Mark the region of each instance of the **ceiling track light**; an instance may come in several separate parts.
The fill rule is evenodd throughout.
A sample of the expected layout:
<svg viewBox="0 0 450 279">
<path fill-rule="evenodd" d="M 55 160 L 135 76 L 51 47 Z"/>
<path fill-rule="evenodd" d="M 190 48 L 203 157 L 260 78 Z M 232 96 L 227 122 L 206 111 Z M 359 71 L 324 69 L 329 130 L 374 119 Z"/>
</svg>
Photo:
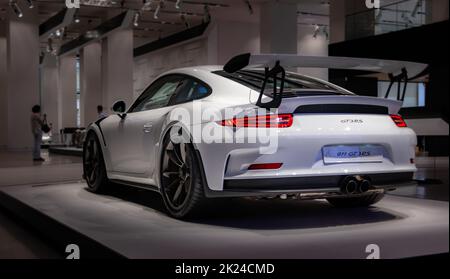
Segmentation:
<svg viewBox="0 0 450 279">
<path fill-rule="evenodd" d="M 48 53 L 52 53 L 54 51 L 53 46 L 53 42 L 52 38 L 49 37 L 47 42 L 47 46 L 46 50 Z"/>
<path fill-rule="evenodd" d="M 320 31 L 320 27 L 319 25 L 315 25 L 314 30 L 313 38 L 316 39 Z"/>
<path fill-rule="evenodd" d="M 15 0 L 10 0 L 9 3 L 9 5 L 16 15 L 16 16 L 20 18 L 23 17 L 23 14 L 21 9 L 17 3 L 17 1 Z"/>
<path fill-rule="evenodd" d="M 141 10 L 146 11 L 152 10 L 151 9 L 152 0 L 143 0 L 143 5 L 141 9 Z"/>
<path fill-rule="evenodd" d="M 329 39 L 329 33 L 326 26 L 321 27 L 323 28 L 323 32 L 327 40 Z"/>
<path fill-rule="evenodd" d="M 27 4 L 28 2 L 28 6 L 30 9 L 34 8 L 34 5 L 33 0 L 26 0 Z"/>
<path fill-rule="evenodd" d="M 313 37 L 314 39 L 318 39 L 317 38 L 320 33 L 323 33 L 328 41 L 329 36 L 328 27 L 327 25 L 320 25 L 316 24 L 312 26 L 314 26 L 314 30 Z"/>
<path fill-rule="evenodd" d="M 250 14 L 253 15 L 254 11 L 253 12 L 253 8 L 249 0 L 244 0 L 244 1 L 247 6 L 247 8 Z"/>
<path fill-rule="evenodd" d="M 139 26 L 140 12 L 136 11 L 133 18 L 133 24 L 135 27 Z"/>
<path fill-rule="evenodd" d="M 154 15 L 154 19 L 158 19 L 159 18 L 159 14 L 160 10 L 164 8 L 164 2 L 165 1 L 161 0 L 155 10 Z"/>
<path fill-rule="evenodd" d="M 420 8 L 421 10 L 422 6 L 422 0 L 417 0 L 417 1 L 411 13 L 411 16 L 414 17 L 416 16 Z"/>
<path fill-rule="evenodd" d="M 177 0 L 175 4 L 175 8 L 178 9 L 180 9 L 181 8 L 182 0 Z"/>
</svg>

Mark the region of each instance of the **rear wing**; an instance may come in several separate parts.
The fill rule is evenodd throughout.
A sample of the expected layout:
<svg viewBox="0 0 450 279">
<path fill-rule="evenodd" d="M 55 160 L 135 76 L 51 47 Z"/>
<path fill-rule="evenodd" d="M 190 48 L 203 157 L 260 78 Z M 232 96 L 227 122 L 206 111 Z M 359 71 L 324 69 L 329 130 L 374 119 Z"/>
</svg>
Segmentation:
<svg viewBox="0 0 450 279">
<path fill-rule="evenodd" d="M 397 95 L 399 100 L 403 101 L 405 97 L 407 82 L 419 76 L 424 72 L 428 65 L 420 63 L 405 61 L 384 60 L 363 58 L 343 57 L 307 56 L 303 56 L 287 54 L 266 54 L 254 55 L 246 53 L 234 57 L 228 61 L 224 67 L 224 71 L 231 73 L 247 68 L 265 68 L 265 77 L 257 105 L 264 108 L 278 108 L 281 103 L 284 87 L 285 71 L 284 67 L 317 68 L 356 70 L 375 72 L 388 74 L 391 81 L 385 96 L 387 98 L 394 83 L 398 81 L 398 90 Z M 270 78 L 275 83 L 280 79 L 280 85 L 278 89 L 274 85 L 273 100 L 269 102 L 263 103 L 261 101 L 265 87 Z M 401 83 L 404 82 L 402 95 L 401 92 Z"/>
</svg>

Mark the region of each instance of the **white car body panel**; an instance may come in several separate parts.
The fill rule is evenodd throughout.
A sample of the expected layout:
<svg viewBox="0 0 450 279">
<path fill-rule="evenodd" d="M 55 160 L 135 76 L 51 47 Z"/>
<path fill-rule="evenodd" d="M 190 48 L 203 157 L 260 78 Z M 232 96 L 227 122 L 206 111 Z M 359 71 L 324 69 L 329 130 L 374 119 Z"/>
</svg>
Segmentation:
<svg viewBox="0 0 450 279">
<path fill-rule="evenodd" d="M 294 121 L 292 127 L 278 129 L 278 151 L 273 154 L 259 154 L 260 144 L 252 143 L 194 143 L 201 157 L 208 189 L 212 191 L 224 191 L 224 181 L 247 179 L 263 180 L 270 178 L 315 177 L 335 175 L 358 175 L 398 173 L 411 173 L 417 170 L 412 160 L 415 158 L 416 135 L 410 128 L 398 128 L 388 115 L 362 114 L 294 114 Z M 161 143 L 167 128 L 175 122 L 170 117 L 170 112 L 176 108 L 182 107 L 193 113 L 197 106 L 191 102 L 148 111 L 129 113 L 123 119 L 117 115 L 113 115 L 90 127 L 103 142 L 102 146 L 108 178 L 159 187 L 159 161 L 161 157 Z M 219 111 L 231 107 L 238 107 L 251 112 L 256 109 L 254 103 L 259 93 L 245 86 L 211 72 L 223 69 L 218 66 L 203 66 L 173 70 L 164 74 L 185 74 L 200 79 L 212 88 L 212 94 L 194 103 L 202 105 L 200 109 L 213 108 Z M 324 164 L 322 157 L 322 147 L 330 145 L 360 145 L 372 144 L 381 146 L 384 150 L 382 162 L 366 163 Z M 298 106 L 312 104 L 357 104 L 376 105 L 388 107 L 390 115 L 397 113 L 401 106 L 401 102 L 384 99 L 355 96 L 325 96 L 284 98 L 278 113 L 293 113 Z M 249 164 L 276 162 L 284 163 L 280 170 L 247 170 Z M 212 119 L 196 119 L 189 123 L 181 123 L 190 129 L 201 128 L 210 123 Z M 340 121 L 357 118 L 363 123 L 344 123 Z"/>
</svg>

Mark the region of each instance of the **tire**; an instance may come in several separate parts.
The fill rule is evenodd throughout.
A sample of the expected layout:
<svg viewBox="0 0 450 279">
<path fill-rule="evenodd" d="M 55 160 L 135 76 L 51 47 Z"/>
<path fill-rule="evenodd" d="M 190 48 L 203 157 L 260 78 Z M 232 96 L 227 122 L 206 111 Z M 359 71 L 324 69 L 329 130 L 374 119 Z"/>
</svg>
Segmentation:
<svg viewBox="0 0 450 279">
<path fill-rule="evenodd" d="M 109 182 L 106 171 L 104 160 L 100 143 L 94 132 L 90 132 L 86 138 L 83 147 L 83 176 L 87 183 L 89 191 L 96 193 L 102 193 L 106 192 Z"/>
<path fill-rule="evenodd" d="M 204 194 L 204 190 L 202 180 L 200 175 L 201 167 L 195 154 L 195 150 L 192 144 L 189 140 L 179 144 L 174 143 L 168 134 L 163 141 L 163 150 L 160 163 L 160 191 L 166 208 L 170 216 L 179 219 L 185 219 L 194 216 L 199 213 L 200 209 L 204 206 L 206 198 Z"/>
<path fill-rule="evenodd" d="M 327 198 L 327 201 L 331 204 L 336 207 L 344 208 L 359 207 L 367 207 L 376 203 L 380 201 L 386 195 L 383 193 L 371 193 L 373 194 L 362 195 L 364 196 L 350 197 L 343 197 Z"/>
</svg>

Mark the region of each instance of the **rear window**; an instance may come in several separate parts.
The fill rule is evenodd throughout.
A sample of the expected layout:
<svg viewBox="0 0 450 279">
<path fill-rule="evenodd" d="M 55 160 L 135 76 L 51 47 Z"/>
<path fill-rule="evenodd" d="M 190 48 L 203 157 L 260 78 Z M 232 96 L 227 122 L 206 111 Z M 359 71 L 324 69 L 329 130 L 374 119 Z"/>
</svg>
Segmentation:
<svg viewBox="0 0 450 279">
<path fill-rule="evenodd" d="M 338 87 L 334 87 L 316 80 L 301 75 L 290 73 L 286 73 L 284 88 L 284 93 L 288 95 L 350 95 L 352 94 L 342 90 Z M 215 71 L 213 73 L 237 82 L 254 90 L 259 91 L 262 89 L 264 78 L 264 71 L 260 70 L 243 70 L 233 73 L 228 73 L 224 71 Z M 271 77 L 266 84 L 265 95 L 270 95 L 273 91 L 274 81 Z M 281 80 L 277 80 L 276 88 L 279 88 L 281 84 Z"/>
</svg>

